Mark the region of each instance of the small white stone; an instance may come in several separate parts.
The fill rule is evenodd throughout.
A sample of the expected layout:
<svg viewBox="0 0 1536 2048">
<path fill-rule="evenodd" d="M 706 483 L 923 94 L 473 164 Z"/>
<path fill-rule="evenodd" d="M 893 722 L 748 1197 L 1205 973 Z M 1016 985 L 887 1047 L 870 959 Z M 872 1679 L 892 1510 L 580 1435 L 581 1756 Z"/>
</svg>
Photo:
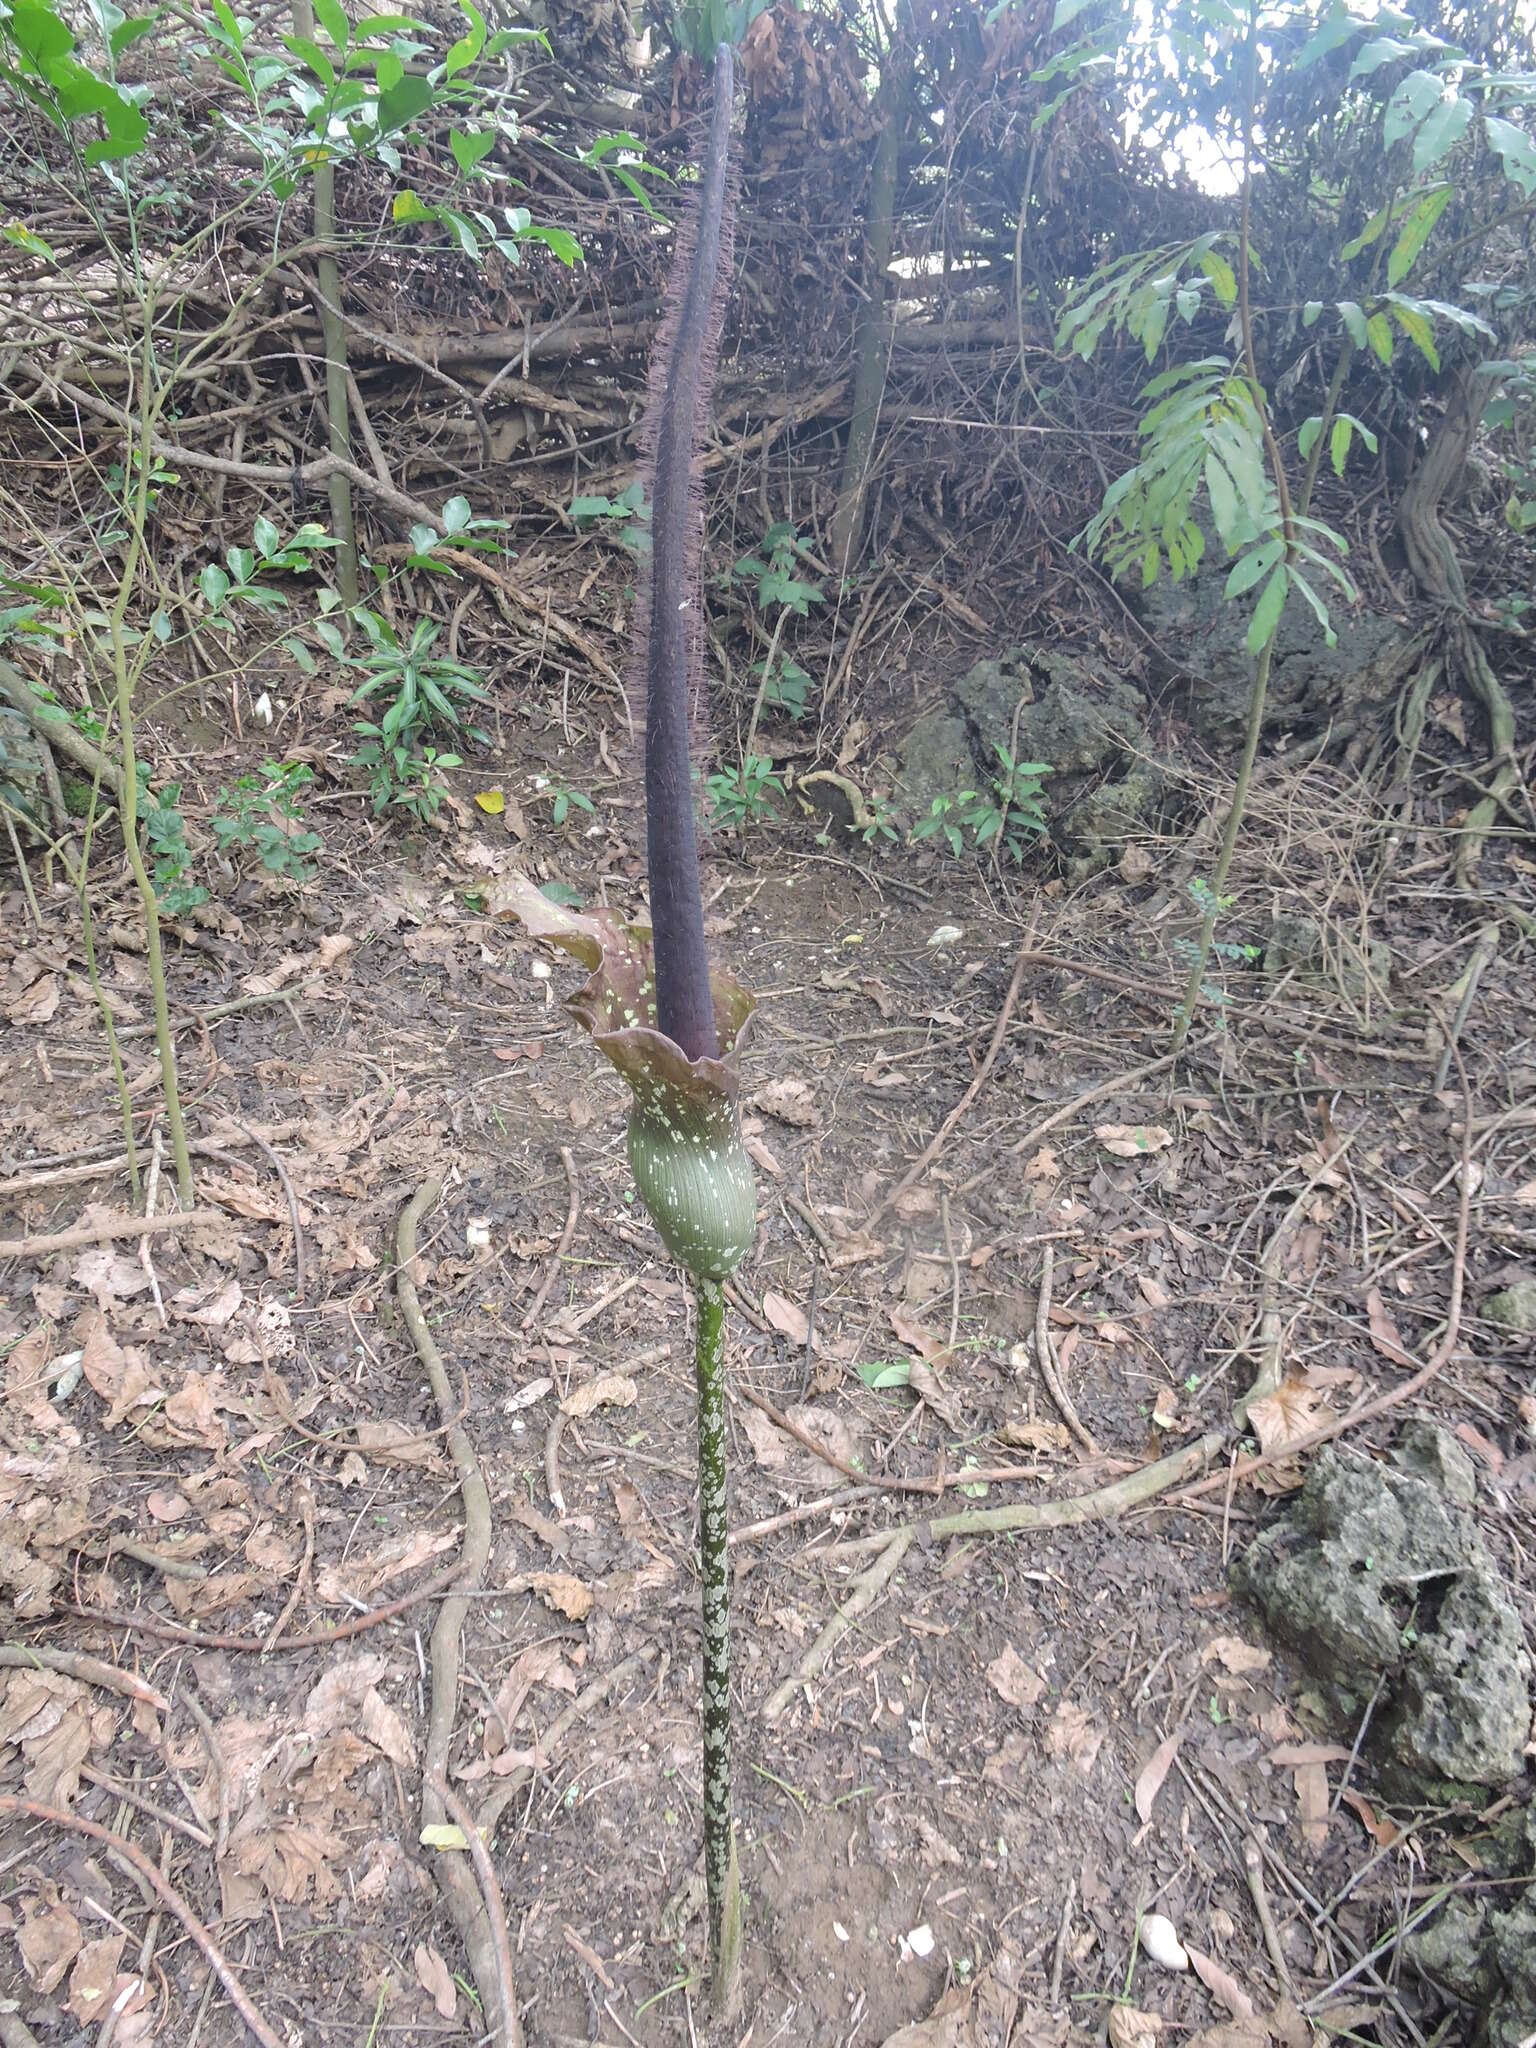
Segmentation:
<svg viewBox="0 0 1536 2048">
<path fill-rule="evenodd" d="M 962 928 L 952 924 L 941 924 L 931 933 L 926 943 L 931 948 L 935 948 L 952 945 L 959 941 L 964 935 Z"/>
<path fill-rule="evenodd" d="M 1141 1946 L 1152 1960 L 1170 1971 L 1182 1972 L 1190 1968 L 1190 1959 L 1171 1921 L 1162 1915 L 1153 1913 L 1142 1917 L 1139 1927 L 1139 1938 Z"/>
<path fill-rule="evenodd" d="M 924 1960 L 932 1954 L 935 1946 L 935 1938 L 931 1927 L 925 1922 L 910 1931 L 903 1939 L 902 1946 L 904 1956 L 908 1954 Z"/>
</svg>

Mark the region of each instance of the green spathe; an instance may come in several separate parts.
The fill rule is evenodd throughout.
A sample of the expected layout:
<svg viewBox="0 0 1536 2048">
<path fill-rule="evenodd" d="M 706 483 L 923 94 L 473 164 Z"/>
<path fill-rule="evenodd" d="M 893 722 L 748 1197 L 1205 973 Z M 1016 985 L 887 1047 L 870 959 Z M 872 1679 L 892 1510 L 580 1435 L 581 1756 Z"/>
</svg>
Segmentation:
<svg viewBox="0 0 1536 2048">
<path fill-rule="evenodd" d="M 693 1059 L 657 1028 L 654 973 L 649 928 L 624 924 L 608 910 L 580 914 L 549 902 L 524 875 L 496 883 L 491 896 L 494 914 L 515 916 L 530 935 L 560 946 L 592 970 L 589 980 L 565 1005 L 590 1031 L 597 1046 L 625 1078 L 635 1097 L 628 1132 L 630 1160 L 639 1192 L 670 1254 L 697 1279 L 722 1280 L 735 1271 L 755 1236 L 755 1184 L 739 1130 L 737 1053 L 756 1003 L 730 976 L 711 974 L 720 1057 Z"/>
<path fill-rule="evenodd" d="M 756 1226 L 755 1181 L 739 1132 L 734 1102 L 722 1097 L 708 1103 L 665 1085 L 636 1089 L 636 1104 L 628 1124 L 628 1153 L 638 1191 L 669 1253 L 695 1278 L 722 1280 L 734 1273 L 753 1242 Z"/>
</svg>

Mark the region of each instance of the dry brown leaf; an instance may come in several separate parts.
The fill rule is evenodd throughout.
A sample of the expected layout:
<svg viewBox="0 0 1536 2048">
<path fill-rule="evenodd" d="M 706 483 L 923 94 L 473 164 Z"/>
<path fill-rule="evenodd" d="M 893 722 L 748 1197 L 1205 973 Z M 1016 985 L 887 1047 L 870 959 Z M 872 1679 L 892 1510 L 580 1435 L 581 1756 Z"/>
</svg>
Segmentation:
<svg viewBox="0 0 1536 2048">
<path fill-rule="evenodd" d="M 1024 1712 L 1031 1712 L 1046 1691 L 1044 1680 L 1023 1660 L 1011 1644 L 1006 1644 L 997 1658 L 987 1667 L 986 1674 L 989 1684 L 1006 1703 Z"/>
<path fill-rule="evenodd" d="M 1005 1420 L 999 1433 L 1002 1441 L 1009 1446 L 1043 1453 L 1056 1452 L 1066 1449 L 1070 1442 L 1070 1434 L 1064 1425 L 1044 1420 L 1022 1418 Z"/>
<path fill-rule="evenodd" d="M 154 1489 L 146 1498 L 146 1508 L 152 1519 L 160 1524 L 175 1524 L 181 1522 L 191 1512 L 190 1505 L 181 1493 L 163 1489 Z"/>
<path fill-rule="evenodd" d="M 1378 1846 L 1383 1849 L 1392 1847 L 1401 1839 L 1402 1831 L 1389 1817 L 1379 1816 L 1366 1798 L 1351 1788 L 1346 1788 L 1342 1795 L 1343 1802 L 1349 1805 Z"/>
<path fill-rule="evenodd" d="M 920 1358 L 910 1361 L 908 1372 L 908 1383 L 910 1390 L 931 1408 L 951 1431 L 958 1435 L 964 1433 L 964 1418 L 956 1402 L 933 1369 Z"/>
<path fill-rule="evenodd" d="M 1062 1702 L 1047 1727 L 1045 1739 L 1048 1752 L 1060 1761 L 1071 1761 L 1084 1776 L 1090 1774 L 1105 1737 L 1106 1730 L 1095 1725 L 1087 1712 L 1071 1702 Z"/>
<path fill-rule="evenodd" d="M 1251 2021 L 1225 2021 L 1200 2031 L 1185 2043 L 1185 2048 L 1270 2048 L 1271 2037 L 1269 2029 L 1264 2022 L 1256 2018 Z"/>
<path fill-rule="evenodd" d="M 1251 1404 L 1248 1409 L 1248 1421 L 1258 1438 L 1262 1451 L 1267 1455 L 1282 1453 L 1293 1443 L 1315 1428 L 1326 1411 L 1326 1402 L 1323 1393 L 1303 1378 L 1291 1375 L 1275 1393 Z"/>
<path fill-rule="evenodd" d="M 1296 1768 L 1293 1775 L 1297 1797 L 1303 1839 L 1311 1851 L 1320 1852 L 1326 1843 L 1330 1805 L 1326 1768 L 1322 1763 L 1306 1763 Z"/>
<path fill-rule="evenodd" d="M 1339 1745 L 1321 1742 L 1292 1742 L 1279 1744 L 1267 1754 L 1265 1761 L 1277 1768 L 1293 1769 L 1301 1765 L 1348 1761 L 1353 1752 Z"/>
<path fill-rule="evenodd" d="M 1032 1156 L 1024 1168 L 1025 1181 L 1058 1181 L 1062 1171 L 1058 1156 L 1052 1147 L 1042 1145 Z"/>
<path fill-rule="evenodd" d="M 1148 2048 L 1159 2039 L 1165 2025 L 1161 2015 L 1121 2004 L 1111 2006 L 1108 2022 L 1108 2038 L 1112 2048 Z"/>
<path fill-rule="evenodd" d="M 1234 1676 L 1245 1676 L 1266 1669 L 1272 1660 L 1270 1651 L 1259 1646 L 1250 1644 L 1240 1637 L 1223 1635 L 1211 1639 L 1203 1648 L 1201 1654 L 1202 1665 L 1218 1658 L 1226 1670 Z"/>
<path fill-rule="evenodd" d="M 1415 1363 L 1404 1346 L 1399 1332 L 1385 1304 L 1379 1289 L 1372 1287 L 1367 1291 L 1366 1302 L 1370 1339 L 1378 1353 L 1393 1363 L 1410 1367 Z"/>
<path fill-rule="evenodd" d="M 1160 1151 L 1173 1143 L 1173 1134 L 1161 1126 L 1104 1124 L 1095 1127 L 1094 1135 L 1103 1147 L 1114 1156 L 1130 1159 Z"/>
<path fill-rule="evenodd" d="M 592 1590 L 571 1574 L 552 1572 L 530 1574 L 527 1582 L 530 1588 L 552 1608 L 574 1621 L 581 1621 L 590 1613 L 595 1599 Z"/>
<path fill-rule="evenodd" d="M 419 1983 L 432 1999 L 439 2017 L 450 2021 L 454 2016 L 457 2004 L 457 1988 L 447 1963 L 434 1947 L 418 1944 L 414 1952 L 414 1965 Z"/>
<path fill-rule="evenodd" d="M 638 1388 L 633 1378 L 621 1373 L 610 1373 L 602 1375 L 574 1389 L 561 1404 L 561 1412 L 573 1419 L 582 1419 L 603 1406 L 631 1407 L 638 1400 Z"/>
<path fill-rule="evenodd" d="M 63 1980 L 81 1948 L 81 1930 L 77 1917 L 64 1905 L 54 1884 L 45 1884 L 38 1895 L 22 1900 L 23 1923 L 16 1936 L 24 1971 L 33 1988 L 42 1996 L 53 1991 Z"/>
<path fill-rule="evenodd" d="M 444 1551 L 457 1549 L 460 1535 L 453 1529 L 432 1531 L 420 1528 L 386 1541 L 378 1550 L 362 1558 L 355 1556 L 342 1565 L 324 1567 L 317 1573 L 316 1584 L 320 1599 L 327 1604 L 352 1606 L 356 1600 L 366 1600 L 384 1584 L 416 1569 Z"/>
<path fill-rule="evenodd" d="M 1234 1976 L 1212 1958 L 1185 1944 L 1193 1969 L 1206 1986 L 1228 2009 L 1238 2021 L 1246 2022 L 1256 2017 L 1253 2001 L 1241 1987 Z"/>
<path fill-rule="evenodd" d="M 813 1128 L 819 1120 L 814 1094 L 806 1081 L 798 1077 L 784 1076 L 769 1082 L 755 1092 L 750 1099 L 751 1106 L 787 1125 L 798 1128 Z"/>
<path fill-rule="evenodd" d="M 126 1939 L 125 1932 L 114 1932 L 86 1943 L 80 1950 L 70 1974 L 68 2008 L 83 2025 L 99 2025 L 108 2011 L 117 1976 L 117 1967 Z"/>
<path fill-rule="evenodd" d="M 890 1320 L 893 1331 L 898 1338 L 930 1363 L 947 1355 L 947 1347 L 942 1344 L 912 1318 L 897 1309 L 890 1312 Z"/>
<path fill-rule="evenodd" d="M 10 1021 L 17 1026 L 34 1028 L 49 1022 L 59 1009 L 60 989 L 56 975 L 48 974 L 33 982 L 25 991 L 7 1001 L 6 1012 Z"/>
<path fill-rule="evenodd" d="M 762 1305 L 764 1317 L 775 1331 L 795 1346 L 804 1347 L 810 1334 L 808 1319 L 804 1311 L 786 1297 L 773 1291 L 764 1293 Z"/>
<path fill-rule="evenodd" d="M 526 1698 L 535 1684 L 546 1683 L 571 1694 L 576 1691 L 576 1680 L 557 1643 L 543 1643 L 530 1646 L 519 1655 L 498 1688 L 493 1711 L 484 1720 L 483 1749 L 487 1758 L 494 1758 L 506 1748 Z"/>
<path fill-rule="evenodd" d="M 1150 1820 L 1157 1795 L 1163 1784 L 1183 1739 L 1185 1731 L 1181 1728 L 1160 1743 L 1136 1780 L 1134 1792 L 1134 1801 L 1137 1813 L 1143 1824 Z"/>
<path fill-rule="evenodd" d="M 1137 1279 L 1138 1287 L 1148 1305 L 1155 1309 L 1163 1309 L 1169 1305 L 1170 1297 L 1156 1278 L 1147 1274 L 1138 1274 Z"/>
<path fill-rule="evenodd" d="M 442 1448 L 434 1437 L 395 1419 L 362 1419 L 355 1425 L 354 1432 L 357 1447 L 368 1459 L 377 1464 L 418 1467 L 436 1471 L 446 1470 Z"/>
</svg>

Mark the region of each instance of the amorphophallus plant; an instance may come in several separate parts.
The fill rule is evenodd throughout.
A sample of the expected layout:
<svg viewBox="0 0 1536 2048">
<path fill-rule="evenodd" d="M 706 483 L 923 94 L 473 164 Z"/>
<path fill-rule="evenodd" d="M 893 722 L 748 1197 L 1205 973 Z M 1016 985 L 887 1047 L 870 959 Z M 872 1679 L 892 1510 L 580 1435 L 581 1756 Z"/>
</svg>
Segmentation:
<svg viewBox="0 0 1536 2048">
<path fill-rule="evenodd" d="M 696 1314 L 703 1658 L 704 1855 L 714 2001 L 728 2019 L 738 2006 L 741 1918 L 731 1795 L 728 1525 L 724 1414 L 724 1280 L 734 1272 L 756 1235 L 755 1187 L 739 1128 L 736 1059 L 755 999 L 707 961 L 694 810 L 689 710 L 699 672 L 698 592 L 703 520 L 694 482 L 721 319 L 728 245 L 728 170 L 733 71 L 729 42 L 714 46 L 714 95 L 708 143 L 691 241 L 676 258 L 655 372 L 649 423 L 655 451 L 647 647 L 645 776 L 650 924 L 625 924 L 608 911 L 580 914 L 550 903 L 524 876 L 499 885 L 494 906 L 585 963 L 591 978 L 566 1004 L 633 1091 L 627 1145 L 636 1186 L 669 1252 L 690 1276 Z"/>
</svg>

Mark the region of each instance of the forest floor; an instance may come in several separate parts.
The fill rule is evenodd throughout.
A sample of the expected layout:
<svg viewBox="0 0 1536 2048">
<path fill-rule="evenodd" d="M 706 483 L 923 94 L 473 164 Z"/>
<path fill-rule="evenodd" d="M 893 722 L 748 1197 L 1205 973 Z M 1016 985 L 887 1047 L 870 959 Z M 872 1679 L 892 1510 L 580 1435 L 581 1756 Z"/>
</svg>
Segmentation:
<svg viewBox="0 0 1536 2048">
<path fill-rule="evenodd" d="M 1483 1538 L 1536 1638 L 1536 1423 L 1529 1342 L 1479 1317 L 1482 1300 L 1536 1263 L 1536 1020 L 1528 959 L 1490 959 L 1442 1082 L 1438 1036 L 1481 926 L 1450 884 L 1451 821 L 1403 832 L 1340 770 L 1264 763 L 1219 938 L 1263 948 L 1277 912 L 1317 918 L 1329 956 L 1321 977 L 1268 979 L 1240 952 L 1219 962 L 1185 1062 L 1165 1060 L 1209 833 L 1148 843 L 1073 895 L 1048 877 L 847 847 L 788 820 L 708 859 L 711 944 L 762 1002 L 742 1093 L 762 1212 L 730 1318 L 738 1829 L 748 1907 L 744 2043 L 1027 2048 L 1100 2038 L 1308 2042 L 1296 2005 L 1355 2041 L 1470 2040 L 1474 2017 L 1406 1967 L 1391 1938 L 1436 1884 L 1474 1883 L 1495 1793 L 1441 1815 L 1394 1806 L 1303 1670 L 1228 1591 L 1228 1562 L 1281 1507 L 1311 1453 L 1233 1478 L 1232 1404 L 1253 1378 L 1267 1251 L 1288 1379 L 1271 1447 L 1335 1421 L 1352 1454 L 1379 1456 L 1411 1414 L 1439 1418 L 1474 1459 Z M 692 1371 L 683 1291 L 631 1191 L 622 1088 L 559 1009 L 580 975 L 483 913 L 489 880 L 515 865 L 630 910 L 641 873 L 640 812 L 589 763 L 595 808 L 556 830 L 520 770 L 488 816 L 466 776 L 435 830 L 377 832 L 329 798 L 319 881 L 231 886 L 169 963 L 201 1221 L 92 1243 L 93 1224 L 131 1211 L 119 1116 L 70 892 L 38 883 L 39 931 L 10 869 L 0 892 L 0 1573 L 12 1646 L 0 1675 L 0 1792 L 68 1819 L 10 1809 L 0 1829 L 0 2041 L 229 2048 L 249 2035 L 178 1914 L 94 1827 L 128 1839 L 204 1927 L 277 2040 L 315 2044 L 478 2041 L 486 2030 L 419 1826 L 433 1625 L 465 1524 L 444 1424 L 461 1422 L 490 1491 L 493 1552 L 464 1629 L 449 1780 L 490 1829 L 528 2042 L 678 2045 L 702 2037 L 699 1919 L 679 1912 L 701 1844 Z M 1202 1478 L 1085 1526 L 916 1540 L 814 1678 L 796 1670 L 876 1551 L 839 1549 L 911 1519 L 1091 1493 L 1208 1433 L 1229 1433 Z M 97 906 L 97 952 L 124 1044 L 141 1157 L 164 1128 L 141 943 L 127 892 Z M 434 1178 L 413 1277 L 459 1404 L 441 1416 L 396 1299 L 398 1218 Z M 1165 1914 L 1205 1967 L 1173 1974 L 1134 1943 L 1139 1912 Z M 1435 1354 L 1456 1297 L 1461 1317 L 1441 1370 L 1409 1401 L 1341 1426 Z M 1037 1369 L 1041 1320 L 1091 1449 L 1066 1427 Z M 1536 909 L 1536 867 L 1511 843 L 1489 851 L 1507 894 Z M 1377 940 L 1391 947 L 1391 983 L 1372 991 L 1349 966 Z M 925 1173 L 891 1197 L 976 1082 Z"/>
</svg>

